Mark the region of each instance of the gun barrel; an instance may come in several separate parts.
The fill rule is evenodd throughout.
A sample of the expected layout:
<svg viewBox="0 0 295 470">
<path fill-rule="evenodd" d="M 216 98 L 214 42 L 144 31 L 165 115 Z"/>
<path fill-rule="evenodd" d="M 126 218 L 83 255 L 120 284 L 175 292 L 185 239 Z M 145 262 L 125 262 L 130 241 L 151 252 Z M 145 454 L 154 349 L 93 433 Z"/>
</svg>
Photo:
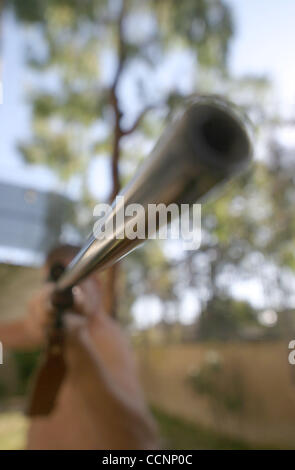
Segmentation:
<svg viewBox="0 0 295 470">
<path fill-rule="evenodd" d="M 227 181 L 246 167 L 251 159 L 252 147 L 245 121 L 237 111 L 225 101 L 218 98 L 204 98 L 197 100 L 188 106 L 181 116 L 169 126 L 160 139 L 151 154 L 144 162 L 128 185 L 119 194 L 124 198 L 117 198 L 113 203 L 104 223 L 104 231 L 109 227 L 116 227 L 111 237 L 98 238 L 91 235 L 85 245 L 65 271 L 58 281 L 56 287 L 58 292 L 64 291 L 74 286 L 95 269 L 101 270 L 112 265 L 144 241 L 138 238 L 132 239 L 125 237 L 126 226 L 134 221 L 132 217 L 123 218 L 118 216 L 123 209 L 122 204 L 126 207 L 130 204 L 140 204 L 144 209 L 142 216 L 147 226 L 149 219 L 148 204 L 192 204 L 205 198 L 214 188 Z"/>
</svg>

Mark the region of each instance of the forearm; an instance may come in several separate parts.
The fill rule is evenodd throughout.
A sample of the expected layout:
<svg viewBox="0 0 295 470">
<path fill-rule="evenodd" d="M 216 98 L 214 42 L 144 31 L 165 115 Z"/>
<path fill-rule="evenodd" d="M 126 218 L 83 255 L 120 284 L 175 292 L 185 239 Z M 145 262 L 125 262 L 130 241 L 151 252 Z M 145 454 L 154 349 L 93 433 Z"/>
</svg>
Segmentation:
<svg viewBox="0 0 295 470">
<path fill-rule="evenodd" d="M 37 342 L 33 335 L 29 332 L 23 319 L 7 322 L 0 322 L 0 340 L 4 348 L 21 349 L 29 349 L 37 347 Z"/>
<path fill-rule="evenodd" d="M 119 449 L 145 449 L 157 447 L 156 435 L 153 422 L 144 404 L 143 400 L 138 399 L 135 395 L 128 393 L 117 385 L 96 350 L 93 344 L 89 341 L 87 334 L 81 334 L 71 349 L 70 358 L 70 376 L 75 383 L 76 391 L 78 389 L 88 407 L 93 423 L 104 423 L 104 439 L 108 448 Z"/>
</svg>

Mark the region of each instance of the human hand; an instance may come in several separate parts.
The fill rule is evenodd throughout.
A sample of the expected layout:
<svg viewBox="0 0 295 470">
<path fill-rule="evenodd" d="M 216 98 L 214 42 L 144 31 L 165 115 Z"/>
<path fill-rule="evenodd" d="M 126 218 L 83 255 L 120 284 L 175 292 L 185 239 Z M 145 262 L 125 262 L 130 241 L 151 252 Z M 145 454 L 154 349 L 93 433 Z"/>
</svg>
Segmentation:
<svg viewBox="0 0 295 470">
<path fill-rule="evenodd" d="M 46 338 L 46 331 L 53 319 L 54 309 L 51 302 L 51 296 L 54 288 L 53 284 L 48 283 L 42 287 L 40 291 L 35 294 L 31 299 L 29 303 L 27 308 L 27 312 L 24 318 L 24 323 L 25 333 L 32 344 L 36 346 L 41 346 L 45 342 Z"/>
<path fill-rule="evenodd" d="M 26 336 L 31 345 L 40 346 L 46 341 L 47 333 L 54 321 L 56 310 L 51 301 L 54 290 L 54 284 L 50 283 L 47 283 L 31 299 L 28 305 L 26 314 L 24 318 L 24 327 Z M 73 288 L 73 297 L 74 301 L 70 311 L 87 317 L 100 314 L 101 310 L 101 298 L 96 278 L 90 277 L 81 283 L 81 285 Z"/>
</svg>

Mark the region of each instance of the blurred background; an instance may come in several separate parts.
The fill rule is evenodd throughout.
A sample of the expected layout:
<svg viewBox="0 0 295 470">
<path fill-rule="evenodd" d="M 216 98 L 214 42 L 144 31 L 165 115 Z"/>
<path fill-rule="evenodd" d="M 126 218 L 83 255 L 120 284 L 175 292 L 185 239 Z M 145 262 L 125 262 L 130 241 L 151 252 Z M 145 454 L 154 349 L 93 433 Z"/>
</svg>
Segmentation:
<svg viewBox="0 0 295 470">
<path fill-rule="evenodd" d="M 181 0 L 1 0 L 1 20 L 0 192 L 0 320 L 23 315 L 27 301 L 43 282 L 41 267 L 46 252 L 59 242 L 80 243 L 92 228 L 94 204 L 110 201 L 133 174 L 138 164 L 146 157 L 169 120 L 182 107 L 183 99 L 196 94 L 212 93 L 224 95 L 245 110 L 253 123 L 255 144 L 254 163 L 250 170 L 224 190 L 222 197 L 202 207 L 202 247 L 195 252 L 185 252 L 178 241 L 151 241 L 104 274 L 106 309 L 124 326 L 134 345 L 147 398 L 158 422 L 165 448 L 220 448 L 238 449 L 295 447 L 295 367 L 288 364 L 288 342 L 295 338 L 295 218 L 293 212 L 295 197 L 294 177 L 295 123 L 295 3 L 291 0 Z M 22 448 L 27 424 L 21 412 L 31 372 L 39 352 L 4 351 L 4 364 L 0 366 L 0 449 Z"/>
</svg>

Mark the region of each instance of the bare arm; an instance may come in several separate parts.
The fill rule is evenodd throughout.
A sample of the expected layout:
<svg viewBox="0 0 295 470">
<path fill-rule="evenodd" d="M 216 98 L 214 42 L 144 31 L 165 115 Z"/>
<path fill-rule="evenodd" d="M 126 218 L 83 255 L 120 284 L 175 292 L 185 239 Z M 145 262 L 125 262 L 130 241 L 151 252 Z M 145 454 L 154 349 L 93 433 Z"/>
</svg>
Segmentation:
<svg viewBox="0 0 295 470">
<path fill-rule="evenodd" d="M 139 383 L 133 354 L 125 337 L 119 326 L 110 318 L 101 311 L 100 302 L 100 286 L 93 277 L 85 280 L 79 287 L 74 289 L 74 305 L 73 310 L 81 315 L 70 313 L 65 314 L 66 343 L 65 352 L 68 372 L 60 398 L 51 417 L 39 419 L 40 428 L 35 424 L 35 435 L 31 434 L 31 448 L 38 448 L 43 448 L 44 440 L 38 447 L 41 433 L 44 435 L 45 420 L 49 421 L 45 432 L 57 434 L 66 424 L 68 433 L 69 422 L 73 423 L 74 428 L 83 417 L 82 428 L 87 423 L 86 429 L 91 432 L 91 436 L 80 436 L 74 447 L 81 446 L 96 448 L 123 449 L 145 449 L 158 447 L 153 421 L 145 404 Z M 40 312 L 35 316 L 34 326 L 41 319 L 50 317 L 50 308 L 48 302 L 50 291 L 39 297 L 32 311 Z M 66 445 L 73 445 L 74 433 L 72 437 Z M 69 411 L 70 403 L 74 403 L 74 407 Z M 63 421 L 66 415 L 67 424 Z"/>
<path fill-rule="evenodd" d="M 67 320 L 67 359 L 69 370 L 69 378 L 78 389 L 89 409 L 94 424 L 104 422 L 104 439 L 109 443 L 109 448 L 122 449 L 146 449 L 157 448 L 157 441 L 154 423 L 145 405 L 140 387 L 137 381 L 135 366 L 129 347 L 116 324 L 109 318 L 101 314 L 93 316 L 88 324 L 83 323 L 83 319 L 78 319 L 69 314 Z"/>
</svg>

